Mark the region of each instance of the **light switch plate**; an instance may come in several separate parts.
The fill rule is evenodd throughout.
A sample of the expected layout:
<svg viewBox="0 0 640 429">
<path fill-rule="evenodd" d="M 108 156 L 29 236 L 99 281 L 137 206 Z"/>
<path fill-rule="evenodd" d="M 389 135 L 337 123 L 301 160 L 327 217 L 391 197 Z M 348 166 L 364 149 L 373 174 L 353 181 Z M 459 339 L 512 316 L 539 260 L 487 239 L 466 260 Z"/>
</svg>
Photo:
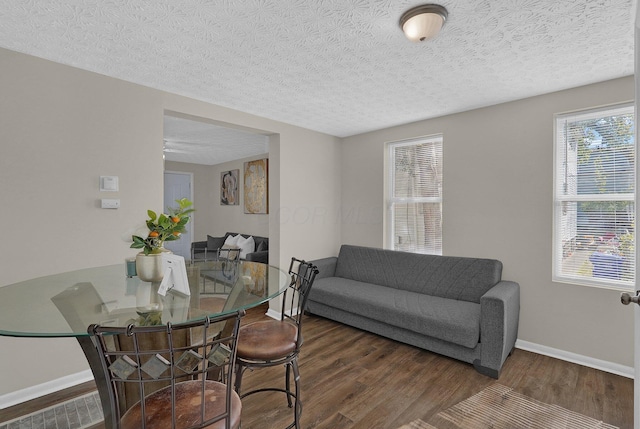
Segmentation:
<svg viewBox="0 0 640 429">
<path fill-rule="evenodd" d="M 102 191 L 117 192 L 119 187 L 118 180 L 118 176 L 100 176 L 100 191 Z"/>
</svg>

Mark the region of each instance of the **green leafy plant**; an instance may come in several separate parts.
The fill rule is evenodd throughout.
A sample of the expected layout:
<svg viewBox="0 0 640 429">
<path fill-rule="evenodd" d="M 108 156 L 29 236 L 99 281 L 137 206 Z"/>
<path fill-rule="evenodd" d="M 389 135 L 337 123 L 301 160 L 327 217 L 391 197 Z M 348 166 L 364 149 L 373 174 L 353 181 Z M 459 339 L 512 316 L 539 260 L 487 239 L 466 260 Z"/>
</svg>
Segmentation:
<svg viewBox="0 0 640 429">
<path fill-rule="evenodd" d="M 175 201 L 179 204 L 177 208 L 168 208 L 168 214 L 161 213 L 159 216 L 152 210 L 147 211 L 149 219 L 145 222 L 149 231 L 148 236 L 144 237 L 132 235 L 133 242 L 130 247 L 138 249 L 143 249 L 144 255 L 154 254 L 158 254 L 162 252 L 165 241 L 174 241 L 179 239 L 190 219 L 188 215 L 194 211 L 192 207 L 192 202 L 185 198 Z"/>
</svg>

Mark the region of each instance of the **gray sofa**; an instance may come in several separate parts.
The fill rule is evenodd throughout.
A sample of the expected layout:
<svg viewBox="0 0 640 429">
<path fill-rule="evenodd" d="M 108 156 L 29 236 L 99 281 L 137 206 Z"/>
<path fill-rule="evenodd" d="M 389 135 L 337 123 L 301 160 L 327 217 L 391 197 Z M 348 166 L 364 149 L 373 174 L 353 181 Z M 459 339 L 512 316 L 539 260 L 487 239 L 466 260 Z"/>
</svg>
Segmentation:
<svg viewBox="0 0 640 429">
<path fill-rule="evenodd" d="M 192 242 L 191 247 L 191 260 L 212 260 L 216 259 L 218 251 L 223 245 L 228 236 L 235 236 L 239 234 L 228 231 L 224 236 L 218 237 L 213 237 L 207 234 L 207 240 Z M 255 243 L 255 251 L 248 253 L 244 259 L 248 261 L 268 263 L 269 253 L 269 241 L 268 237 L 262 237 L 253 235 Z M 247 234 L 240 234 L 242 237 L 247 238 L 251 236 Z"/>
<path fill-rule="evenodd" d="M 342 245 L 338 256 L 312 261 L 320 269 L 309 296 L 308 312 L 469 363 L 473 364 L 477 371 L 497 379 L 503 364 L 515 345 L 518 329 L 520 301 L 519 285 L 515 282 L 501 280 L 502 265 L 500 261 L 488 259 L 425 255 L 349 245 Z"/>
</svg>

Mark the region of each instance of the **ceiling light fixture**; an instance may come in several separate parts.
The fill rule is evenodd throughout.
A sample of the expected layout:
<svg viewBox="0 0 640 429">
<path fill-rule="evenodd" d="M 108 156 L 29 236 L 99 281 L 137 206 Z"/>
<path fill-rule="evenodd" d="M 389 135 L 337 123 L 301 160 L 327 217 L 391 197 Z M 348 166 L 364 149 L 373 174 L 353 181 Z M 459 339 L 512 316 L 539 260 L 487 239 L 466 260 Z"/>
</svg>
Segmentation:
<svg viewBox="0 0 640 429">
<path fill-rule="evenodd" d="M 448 16 L 447 10 L 442 6 L 434 4 L 428 4 L 415 7 L 405 12 L 400 19 L 400 26 L 408 39 L 415 42 L 418 42 L 430 39 L 437 35 L 444 24 Z"/>
</svg>

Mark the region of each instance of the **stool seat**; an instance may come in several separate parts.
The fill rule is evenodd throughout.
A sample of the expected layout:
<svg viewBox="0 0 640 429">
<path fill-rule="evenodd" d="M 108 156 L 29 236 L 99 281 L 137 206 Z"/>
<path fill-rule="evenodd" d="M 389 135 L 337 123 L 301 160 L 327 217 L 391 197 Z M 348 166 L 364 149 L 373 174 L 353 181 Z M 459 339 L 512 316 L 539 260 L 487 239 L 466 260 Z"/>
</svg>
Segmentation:
<svg viewBox="0 0 640 429">
<path fill-rule="evenodd" d="M 292 258 L 289 271 L 292 280 L 282 296 L 280 320 L 271 319 L 258 321 L 241 327 L 238 331 L 235 388 L 243 400 L 248 396 L 258 393 L 271 391 L 285 393 L 288 406 L 294 410 L 294 421 L 286 427 L 300 429 L 300 422 L 302 411 L 302 402 L 300 398 L 300 375 L 298 365 L 298 357 L 302 342 L 302 319 L 306 306 L 308 295 L 318 270 L 316 266 L 303 260 Z M 246 369 L 280 366 L 285 365 L 285 387 L 262 387 L 240 394 L 243 374 Z M 291 389 L 291 373 L 293 373 L 294 390 Z"/>
<path fill-rule="evenodd" d="M 201 421 L 201 411 L 200 406 L 202 383 L 198 381 L 187 381 L 176 384 L 175 402 L 176 414 L 176 429 L 193 427 Z M 166 429 L 171 420 L 171 386 L 168 386 L 146 397 L 145 402 L 146 428 L 151 429 Z M 215 381 L 207 381 L 205 385 L 205 420 L 224 413 L 226 405 L 225 401 L 226 385 Z M 123 429 L 139 429 L 141 425 L 141 405 L 139 401 L 123 415 L 121 423 Z M 231 428 L 239 428 L 241 410 L 241 400 L 236 392 L 232 390 L 231 399 Z M 215 423 L 205 427 L 213 429 L 225 429 L 225 421 L 223 419 Z"/>
<path fill-rule="evenodd" d="M 297 335 L 298 331 L 297 326 L 286 321 L 274 320 L 266 320 L 249 324 L 240 328 L 238 336 L 237 356 L 240 358 L 270 361 L 285 357 L 294 352 L 297 346 Z"/>
</svg>

